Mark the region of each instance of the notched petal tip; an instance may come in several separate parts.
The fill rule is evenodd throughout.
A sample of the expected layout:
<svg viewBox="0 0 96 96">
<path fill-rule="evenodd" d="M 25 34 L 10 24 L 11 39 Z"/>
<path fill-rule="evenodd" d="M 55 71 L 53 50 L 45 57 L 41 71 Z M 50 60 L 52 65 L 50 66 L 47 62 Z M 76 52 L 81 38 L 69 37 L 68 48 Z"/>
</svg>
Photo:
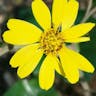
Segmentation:
<svg viewBox="0 0 96 96">
<path fill-rule="evenodd" d="M 9 60 L 9 65 L 13 68 L 17 68 L 18 67 L 16 63 L 13 62 L 15 61 L 11 58 L 10 62 Z"/>
<path fill-rule="evenodd" d="M 76 82 L 72 81 L 68 81 L 72 84 L 74 84 L 78 83 L 79 80 L 75 81 Z"/>
<path fill-rule="evenodd" d="M 96 25 L 95 23 L 88 22 L 87 24 L 89 24 L 89 26 L 90 30 L 94 28 Z"/>
<path fill-rule="evenodd" d="M 2 37 L 5 42 L 5 31 L 2 36 Z"/>
<path fill-rule="evenodd" d="M 46 91 L 48 91 L 50 88 L 46 86 L 41 86 L 39 87 Z M 39 83 L 39 85 L 40 85 L 40 84 Z"/>
<path fill-rule="evenodd" d="M 89 71 L 90 73 L 94 73 L 95 69 L 92 65 Z"/>
<path fill-rule="evenodd" d="M 27 77 L 26 75 L 26 77 L 22 75 L 24 74 L 21 74 L 17 69 L 17 74 L 20 79 L 23 79 Z"/>
<path fill-rule="evenodd" d="M 13 25 L 13 21 L 16 21 L 16 19 L 12 18 L 10 19 L 9 19 L 7 23 L 7 27 L 9 28 L 11 28 L 9 27 Z"/>
<path fill-rule="evenodd" d="M 4 41 L 8 43 L 7 40 L 8 39 L 7 36 L 8 34 L 7 33 L 9 32 L 5 31 L 2 36 L 3 40 Z"/>
<path fill-rule="evenodd" d="M 95 23 L 93 23 L 89 22 L 90 26 L 95 27 L 96 25 Z"/>
<path fill-rule="evenodd" d="M 77 78 L 73 78 L 75 77 L 68 79 L 68 80 L 71 84 L 75 84 L 78 83 L 79 79 L 79 77 Z"/>
<path fill-rule="evenodd" d="M 7 23 L 9 23 L 13 21 L 13 20 L 17 20 L 13 18 L 12 18 L 10 19 L 9 19 Z"/>
</svg>

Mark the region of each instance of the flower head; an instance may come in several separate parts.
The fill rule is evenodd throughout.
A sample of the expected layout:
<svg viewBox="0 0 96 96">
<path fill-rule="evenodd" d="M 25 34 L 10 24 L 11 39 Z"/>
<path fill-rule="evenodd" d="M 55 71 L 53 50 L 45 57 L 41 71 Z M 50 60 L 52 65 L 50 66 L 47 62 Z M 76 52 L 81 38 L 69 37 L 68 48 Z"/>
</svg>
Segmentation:
<svg viewBox="0 0 96 96">
<path fill-rule="evenodd" d="M 20 78 L 24 78 L 32 73 L 38 64 L 43 54 L 47 55 L 46 56 L 41 66 L 39 73 L 39 83 L 41 88 L 47 90 L 53 86 L 55 75 L 55 71 L 66 78 L 71 84 L 76 83 L 79 79 L 79 70 L 81 70 L 87 72 L 93 72 L 94 68 L 88 60 L 81 55 L 66 47 L 65 43 L 67 42 L 72 43 L 76 43 L 88 41 L 91 39 L 88 37 L 83 36 L 90 31 L 95 25 L 94 23 L 85 23 L 74 26 L 73 25 L 77 16 L 79 5 L 77 1 L 75 0 L 53 0 L 52 13 L 52 18 L 49 10 L 45 3 L 41 0 L 34 0 L 32 3 L 32 10 L 35 18 L 43 30 L 42 30 L 38 28 L 34 25 L 19 19 L 11 19 L 9 20 L 7 25 L 9 29 L 8 31 L 4 32 L 3 37 L 5 42 L 16 45 L 26 45 L 25 47 L 16 52 L 14 56 L 10 59 L 10 64 L 13 68 L 17 68 L 18 66 L 17 73 Z"/>
</svg>

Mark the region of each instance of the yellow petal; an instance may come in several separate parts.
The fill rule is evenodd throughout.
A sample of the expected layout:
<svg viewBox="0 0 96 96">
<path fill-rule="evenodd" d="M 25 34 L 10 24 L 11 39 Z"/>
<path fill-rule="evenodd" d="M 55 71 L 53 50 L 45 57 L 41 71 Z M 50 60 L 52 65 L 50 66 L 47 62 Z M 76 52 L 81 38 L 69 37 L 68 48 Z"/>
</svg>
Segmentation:
<svg viewBox="0 0 96 96">
<path fill-rule="evenodd" d="M 68 56 L 69 54 L 69 60 L 70 60 L 73 67 L 73 64 L 76 64 L 79 69 L 86 72 L 90 72 L 90 73 L 94 72 L 94 68 L 92 64 L 83 56 L 73 51 L 74 50 L 67 49 L 68 54 L 67 52 Z"/>
<path fill-rule="evenodd" d="M 41 88 L 47 90 L 52 87 L 52 86 L 54 82 L 55 75 L 55 71 L 53 67 L 53 63 L 54 65 L 56 63 L 52 57 L 52 55 L 51 54 L 47 55 L 47 56 L 44 61 L 42 65 L 41 66 L 39 73 L 39 83 Z M 50 63 L 50 61 L 51 61 L 51 62 Z"/>
<path fill-rule="evenodd" d="M 69 0 L 67 4 L 64 9 L 64 13 L 63 11 L 64 14 L 63 16 L 62 29 L 63 31 L 67 29 L 73 25 L 77 16 L 78 12 L 79 5 L 77 1 L 75 0 Z"/>
<path fill-rule="evenodd" d="M 64 40 L 64 41 L 68 43 L 76 43 L 83 42 L 90 41 L 90 37 L 81 37 L 79 38 L 70 39 Z"/>
<path fill-rule="evenodd" d="M 72 50 L 65 47 L 60 51 L 61 53 L 59 54 L 62 54 L 65 56 L 62 58 L 66 58 L 67 61 L 68 59 L 71 67 L 76 66 L 77 66 L 77 68 L 83 71 L 92 73 L 93 71 L 94 73 L 94 67 L 92 65 L 86 58 Z M 67 55 L 64 55 L 67 54 L 68 56 L 69 57 L 64 57 Z M 64 51 L 66 53 L 64 54 L 63 51 Z M 62 59 L 64 60 L 66 59 Z M 70 62 L 71 62 L 71 63 L 70 64 Z"/>
<path fill-rule="evenodd" d="M 81 24 L 74 26 L 71 28 L 65 31 L 61 32 L 62 36 L 63 34 L 64 39 L 71 39 L 75 38 L 80 37 L 88 33 L 95 25 L 94 23 L 83 23 L 85 24 Z"/>
<path fill-rule="evenodd" d="M 56 0 L 53 0 L 52 13 L 52 21 L 53 25 L 55 28 L 55 29 L 59 27 L 62 23 L 63 13 L 65 14 L 67 13 L 64 13 L 65 5 L 67 4 L 67 0 L 58 0 L 60 1 Z"/>
<path fill-rule="evenodd" d="M 16 52 L 13 56 L 10 61 L 10 65 L 14 68 L 15 68 L 22 65 L 26 64 L 34 57 L 32 57 L 35 53 L 39 47 L 39 45 L 37 44 L 32 44 L 34 45 L 30 45 L 23 47 L 25 48 L 22 48 Z"/>
<path fill-rule="evenodd" d="M 26 61 L 26 64 L 24 64 L 20 66 L 19 67 L 17 71 L 17 73 L 20 78 L 24 78 L 31 74 L 34 70 L 38 64 L 43 54 L 43 51 L 42 50 L 38 50 L 34 52 L 31 57 L 30 60 Z M 22 58 L 25 59 L 26 59 L 26 57 Z M 27 49 L 27 51 L 28 51 L 28 50 Z"/>
<path fill-rule="evenodd" d="M 40 37 L 42 33 L 42 31 L 34 25 L 25 21 L 17 19 L 10 19 L 7 24 L 7 25 L 10 30 L 6 31 L 3 35 L 3 38 L 5 42 L 12 44 L 20 45 L 23 44 L 24 45 L 25 44 L 29 44 L 39 41 Z"/>
<path fill-rule="evenodd" d="M 44 2 L 42 1 L 44 0 L 35 0 L 32 2 L 32 6 L 33 14 L 37 21 L 44 30 L 46 30 L 50 28 L 51 28 L 51 17 L 50 12 L 48 8 Z"/>
<path fill-rule="evenodd" d="M 61 49 L 59 53 L 60 58 L 61 62 L 61 66 L 62 66 L 66 77 L 70 83 L 74 84 L 75 83 L 79 80 L 79 72 L 77 66 L 77 64 L 75 62 L 76 58 L 74 57 L 76 56 L 72 57 L 74 55 L 72 55 L 70 51 L 69 53 L 69 50 L 65 47 Z"/>
</svg>

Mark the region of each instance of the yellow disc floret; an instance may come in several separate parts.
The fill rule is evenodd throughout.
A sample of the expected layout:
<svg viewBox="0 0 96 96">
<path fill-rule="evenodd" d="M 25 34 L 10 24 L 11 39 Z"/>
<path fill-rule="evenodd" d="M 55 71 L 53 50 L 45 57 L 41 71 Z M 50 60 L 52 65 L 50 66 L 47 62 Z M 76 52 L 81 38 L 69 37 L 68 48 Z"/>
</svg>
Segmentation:
<svg viewBox="0 0 96 96">
<path fill-rule="evenodd" d="M 46 54 L 51 53 L 49 52 L 56 54 L 57 54 L 58 50 L 60 50 L 61 49 L 64 42 L 64 41 L 59 31 L 57 30 L 55 30 L 51 28 L 51 29 L 47 31 L 42 34 L 40 42 L 41 42 L 41 45 L 45 53 Z"/>
</svg>

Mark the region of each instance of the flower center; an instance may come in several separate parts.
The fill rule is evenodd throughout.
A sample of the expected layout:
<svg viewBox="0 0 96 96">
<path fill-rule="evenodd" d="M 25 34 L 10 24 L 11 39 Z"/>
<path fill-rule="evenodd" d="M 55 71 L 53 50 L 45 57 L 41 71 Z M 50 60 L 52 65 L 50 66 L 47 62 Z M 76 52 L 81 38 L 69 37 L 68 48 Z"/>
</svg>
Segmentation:
<svg viewBox="0 0 96 96">
<path fill-rule="evenodd" d="M 51 29 L 43 33 L 40 40 L 41 44 L 41 48 L 43 48 L 43 49 L 45 53 L 45 54 L 49 54 L 50 52 L 54 54 L 57 54 L 58 50 L 60 50 L 62 48 L 64 41 L 64 40 L 61 35 L 59 31 L 57 30 L 55 31 L 52 27 Z"/>
</svg>

